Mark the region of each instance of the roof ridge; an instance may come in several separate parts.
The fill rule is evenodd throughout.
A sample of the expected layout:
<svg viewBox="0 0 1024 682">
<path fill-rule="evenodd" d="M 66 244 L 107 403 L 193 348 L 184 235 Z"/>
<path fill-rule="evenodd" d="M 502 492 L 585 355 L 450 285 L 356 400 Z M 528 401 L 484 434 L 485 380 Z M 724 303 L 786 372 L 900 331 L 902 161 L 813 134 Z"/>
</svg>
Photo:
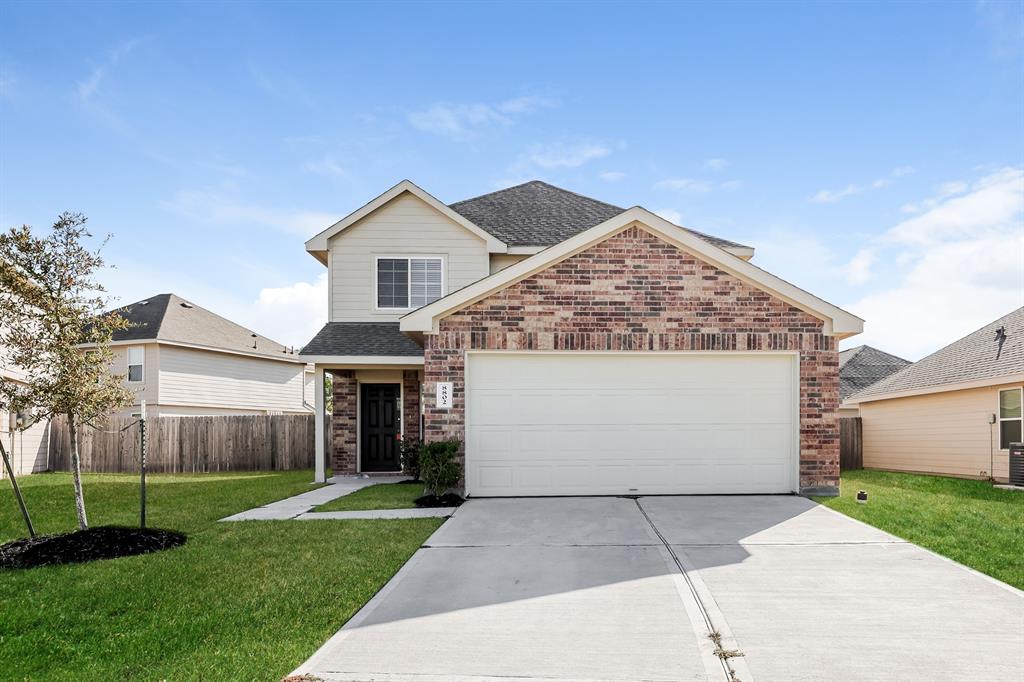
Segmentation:
<svg viewBox="0 0 1024 682">
<path fill-rule="evenodd" d="M 557 186 L 539 179 L 534 179 L 508 187 L 496 190 L 476 196 L 454 202 L 449 207 L 487 197 L 497 194 L 521 188 L 530 185 L 539 185 L 570 194 L 580 198 L 600 204 L 621 211 L 625 211 L 626 209 L 580 193 L 563 187 Z"/>
</svg>

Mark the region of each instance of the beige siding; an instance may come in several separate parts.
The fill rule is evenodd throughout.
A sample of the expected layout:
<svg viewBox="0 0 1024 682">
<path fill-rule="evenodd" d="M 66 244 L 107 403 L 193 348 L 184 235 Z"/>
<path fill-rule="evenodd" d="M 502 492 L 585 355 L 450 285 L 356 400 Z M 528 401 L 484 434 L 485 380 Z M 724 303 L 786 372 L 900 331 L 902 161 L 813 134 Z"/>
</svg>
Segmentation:
<svg viewBox="0 0 1024 682">
<path fill-rule="evenodd" d="M 155 343 L 140 344 L 144 349 L 143 382 L 127 382 L 127 363 L 128 345 L 112 346 L 113 359 L 110 372 L 125 377 L 124 385 L 132 392 L 134 397 L 133 405 L 122 412 L 126 415 L 138 411 L 143 399 L 150 406 L 159 403 L 160 347 Z"/>
<path fill-rule="evenodd" d="M 303 405 L 305 365 L 299 363 L 283 362 L 223 353 L 163 345 L 160 351 L 160 407 L 164 414 L 171 414 L 170 406 L 183 406 L 247 411 L 251 413 L 266 412 L 308 412 Z M 216 414 L 225 412 L 205 412 Z"/>
<path fill-rule="evenodd" d="M 526 254 L 491 254 L 490 259 L 490 274 L 493 274 L 528 257 Z"/>
<path fill-rule="evenodd" d="M 36 472 L 45 471 L 48 467 L 48 449 L 49 423 L 45 421 L 37 422 L 24 431 L 14 431 L 13 436 L 10 430 L 9 412 L 0 411 L 0 437 L 11 458 L 13 467 L 16 475 L 28 474 Z M 0 478 L 6 476 L 6 471 L 0 465 Z"/>
<path fill-rule="evenodd" d="M 951 476 L 985 478 L 993 468 L 996 479 L 1005 480 L 1008 475 L 1008 452 L 999 450 L 997 427 L 989 422 L 998 409 L 998 390 L 1015 386 L 1006 385 L 931 394 L 863 403 L 859 406 L 862 420 L 865 468 L 931 473 Z"/>
<path fill-rule="evenodd" d="M 375 290 L 375 257 L 412 255 L 442 257 L 444 262 L 445 294 L 465 286 L 489 274 L 488 252 L 485 242 L 412 195 L 406 192 L 334 237 L 329 244 L 330 321 L 378 321 L 397 320 L 405 311 L 376 311 Z"/>
</svg>

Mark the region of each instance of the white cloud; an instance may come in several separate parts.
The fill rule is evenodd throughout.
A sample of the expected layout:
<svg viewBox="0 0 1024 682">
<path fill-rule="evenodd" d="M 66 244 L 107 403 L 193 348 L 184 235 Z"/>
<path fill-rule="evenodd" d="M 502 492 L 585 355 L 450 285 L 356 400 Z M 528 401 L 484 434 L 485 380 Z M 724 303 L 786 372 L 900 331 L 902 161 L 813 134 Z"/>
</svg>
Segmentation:
<svg viewBox="0 0 1024 682">
<path fill-rule="evenodd" d="M 875 252 L 870 248 L 863 248 L 856 253 L 852 259 L 841 268 L 848 283 L 853 284 L 862 284 L 868 281 L 872 275 L 871 269 L 876 260 Z"/>
<path fill-rule="evenodd" d="M 719 171 L 723 170 L 731 165 L 730 161 L 722 158 L 712 158 L 706 160 L 703 165 L 706 170 Z"/>
<path fill-rule="evenodd" d="M 682 214 L 676 210 L 667 208 L 654 211 L 655 214 L 676 225 L 682 225 Z"/>
<path fill-rule="evenodd" d="M 96 92 L 110 69 L 117 65 L 120 61 L 139 45 L 142 39 L 133 39 L 121 43 L 108 53 L 106 60 L 92 71 L 87 78 L 77 83 L 77 94 L 84 101 L 89 100 Z"/>
<path fill-rule="evenodd" d="M 328 213 L 302 210 L 286 211 L 264 207 L 259 205 L 247 204 L 210 192 L 199 190 L 182 190 L 175 194 L 173 200 L 160 202 L 161 208 L 200 223 L 213 224 L 247 224 L 271 228 L 308 237 L 321 231 L 337 221 L 337 216 Z"/>
<path fill-rule="evenodd" d="M 840 189 L 836 190 L 822 189 L 808 199 L 809 203 L 835 203 L 847 197 L 877 189 L 881 189 L 890 186 L 895 180 L 915 172 L 911 166 L 901 166 L 894 169 L 884 176 L 865 184 L 859 184 L 851 183 Z"/>
<path fill-rule="evenodd" d="M 327 288 L 329 283 L 327 273 L 323 272 L 312 282 L 299 281 L 287 286 L 265 288 L 260 291 L 251 311 L 251 326 L 264 330 L 268 337 L 285 344 L 300 347 L 311 339 L 327 320 L 328 304 Z"/>
<path fill-rule="evenodd" d="M 606 171 L 599 174 L 600 179 L 606 182 L 616 182 L 626 177 L 626 175 L 624 172 L 614 171 Z"/>
<path fill-rule="evenodd" d="M 684 191 L 694 193 L 705 193 L 711 191 L 712 186 L 709 182 L 686 178 L 672 178 L 655 182 L 654 189 L 664 189 L 678 191 Z"/>
<path fill-rule="evenodd" d="M 318 160 L 307 162 L 302 166 L 304 171 L 338 179 L 347 178 L 349 174 L 332 156 L 326 156 Z"/>
<path fill-rule="evenodd" d="M 557 106 L 557 101 L 539 96 L 523 96 L 505 100 L 496 104 L 490 104 L 478 102 L 464 103 L 438 102 L 424 110 L 412 112 L 407 117 L 412 126 L 422 131 L 454 139 L 470 139 L 487 127 L 511 125 L 514 121 L 514 116 L 532 113 L 540 109 Z"/>
<path fill-rule="evenodd" d="M 536 144 L 529 146 L 523 156 L 522 161 L 545 169 L 560 168 L 575 168 L 594 160 L 608 156 L 612 151 L 610 145 L 601 142 L 581 141 L 579 142 L 557 142 L 549 144 Z"/>
<path fill-rule="evenodd" d="M 1024 304 L 1024 169 L 1003 169 L 972 183 L 967 193 L 938 200 L 927 212 L 898 224 L 886 232 L 877 243 L 898 250 L 893 260 L 899 273 L 898 281 L 891 287 L 866 295 L 847 308 L 866 319 L 865 332 L 856 342 L 870 344 L 910 359 L 918 359 Z"/>
</svg>

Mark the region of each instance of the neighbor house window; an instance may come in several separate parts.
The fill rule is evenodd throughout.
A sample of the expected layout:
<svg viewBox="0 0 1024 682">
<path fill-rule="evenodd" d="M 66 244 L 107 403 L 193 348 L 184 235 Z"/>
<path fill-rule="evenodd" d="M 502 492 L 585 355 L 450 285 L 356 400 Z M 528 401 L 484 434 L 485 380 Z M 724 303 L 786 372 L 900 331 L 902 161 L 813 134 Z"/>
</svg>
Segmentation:
<svg viewBox="0 0 1024 682">
<path fill-rule="evenodd" d="M 142 382 L 144 379 L 144 348 L 140 346 L 135 347 L 129 347 L 127 350 L 127 357 L 128 373 L 127 378 L 129 382 Z"/>
<path fill-rule="evenodd" d="M 999 391 L 999 419 L 1000 449 L 1008 449 L 1010 443 L 1022 441 L 1022 431 L 1024 431 L 1024 412 L 1022 412 L 1022 389 L 1017 388 Z"/>
<path fill-rule="evenodd" d="M 377 284 L 376 289 L 377 307 L 384 309 L 403 309 L 418 308 L 441 298 L 443 286 L 442 258 L 377 258 Z"/>
</svg>

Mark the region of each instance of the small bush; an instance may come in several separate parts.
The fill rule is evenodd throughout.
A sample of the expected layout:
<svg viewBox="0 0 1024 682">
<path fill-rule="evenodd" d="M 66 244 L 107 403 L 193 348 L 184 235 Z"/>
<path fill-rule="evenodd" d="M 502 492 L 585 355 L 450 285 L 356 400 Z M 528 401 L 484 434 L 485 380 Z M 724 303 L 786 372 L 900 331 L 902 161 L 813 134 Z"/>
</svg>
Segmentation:
<svg viewBox="0 0 1024 682">
<path fill-rule="evenodd" d="M 423 448 L 423 444 L 422 440 L 411 438 L 403 438 L 400 442 L 400 454 L 403 473 L 415 480 L 420 480 L 421 472 L 421 466 L 420 461 Z"/>
<path fill-rule="evenodd" d="M 423 449 L 420 460 L 420 474 L 425 486 L 427 493 L 440 497 L 459 482 L 462 472 L 462 467 L 455 459 L 461 447 L 461 441 L 456 439 L 427 443 Z"/>
</svg>

